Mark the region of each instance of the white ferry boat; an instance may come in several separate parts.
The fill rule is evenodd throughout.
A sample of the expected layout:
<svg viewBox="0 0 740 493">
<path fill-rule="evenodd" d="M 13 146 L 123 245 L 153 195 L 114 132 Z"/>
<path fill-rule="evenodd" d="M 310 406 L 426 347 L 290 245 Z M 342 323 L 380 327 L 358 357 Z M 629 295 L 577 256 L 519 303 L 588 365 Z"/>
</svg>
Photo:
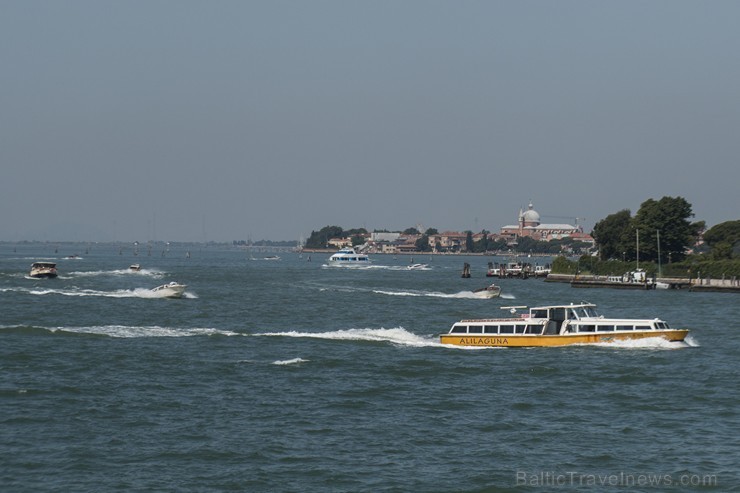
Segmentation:
<svg viewBox="0 0 740 493">
<path fill-rule="evenodd" d="M 658 337 L 671 341 L 683 341 L 688 333 L 688 329 L 671 329 L 666 322 L 658 318 L 649 319 L 606 318 L 596 313 L 596 305 L 588 303 L 543 306 L 530 308 L 529 314 L 522 314 L 518 317 L 484 319 L 462 320 L 454 324 L 448 333 L 440 335 L 440 343 L 463 346 L 504 347 L 562 346 L 572 344 L 588 344 Z M 516 309 L 525 307 L 502 307 L 516 314 Z"/>
<path fill-rule="evenodd" d="M 368 266 L 371 262 L 369 257 L 365 254 L 360 253 L 353 247 L 341 249 L 330 257 L 328 260 L 328 266 L 347 267 L 355 267 Z"/>
<path fill-rule="evenodd" d="M 56 263 L 48 262 L 34 262 L 31 266 L 29 276 L 35 278 L 56 278 L 58 274 L 56 267 Z"/>
</svg>

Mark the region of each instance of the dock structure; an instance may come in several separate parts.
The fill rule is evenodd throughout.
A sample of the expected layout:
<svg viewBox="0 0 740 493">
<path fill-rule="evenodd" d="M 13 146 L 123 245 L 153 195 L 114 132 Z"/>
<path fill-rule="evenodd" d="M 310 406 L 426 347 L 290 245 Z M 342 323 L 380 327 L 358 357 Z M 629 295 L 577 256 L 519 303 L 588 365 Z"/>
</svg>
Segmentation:
<svg viewBox="0 0 740 493">
<path fill-rule="evenodd" d="M 470 264 L 466 262 L 464 264 L 462 275 L 461 277 L 464 278 L 469 278 L 471 277 L 470 270 Z"/>
<path fill-rule="evenodd" d="M 669 289 L 678 290 L 688 290 L 694 292 L 733 292 L 740 293 L 740 280 L 735 277 L 728 279 L 696 278 L 692 279 L 686 278 L 680 278 L 660 277 L 655 280 L 662 283 L 668 284 Z M 591 288 L 604 287 L 622 289 L 653 289 L 652 286 L 645 287 L 640 283 L 620 283 L 609 281 L 603 276 L 560 274 L 554 274 L 550 273 L 545 280 L 547 282 L 565 282 L 570 283 L 572 287 L 587 288 Z"/>
</svg>

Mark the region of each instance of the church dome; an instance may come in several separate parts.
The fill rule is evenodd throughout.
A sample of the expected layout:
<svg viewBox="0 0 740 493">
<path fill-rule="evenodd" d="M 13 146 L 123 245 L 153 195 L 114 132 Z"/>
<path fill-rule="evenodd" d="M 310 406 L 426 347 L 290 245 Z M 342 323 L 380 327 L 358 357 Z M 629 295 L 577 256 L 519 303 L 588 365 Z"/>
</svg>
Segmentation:
<svg viewBox="0 0 740 493">
<path fill-rule="evenodd" d="M 533 223 L 536 225 L 540 225 L 540 216 L 533 208 L 533 204 L 531 203 L 528 205 L 529 209 L 524 213 L 522 217 L 523 221 L 529 225 Z"/>
</svg>

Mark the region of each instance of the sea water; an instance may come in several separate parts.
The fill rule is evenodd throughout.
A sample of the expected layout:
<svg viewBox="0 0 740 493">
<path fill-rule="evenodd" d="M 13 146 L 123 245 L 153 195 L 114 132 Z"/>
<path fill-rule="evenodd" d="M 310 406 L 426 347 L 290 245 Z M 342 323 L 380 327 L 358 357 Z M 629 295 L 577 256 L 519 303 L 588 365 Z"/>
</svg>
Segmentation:
<svg viewBox="0 0 740 493">
<path fill-rule="evenodd" d="M 0 244 L 0 489 L 4 492 L 73 491 L 410 491 L 419 492 L 584 491 L 740 491 L 739 404 L 740 311 L 737 294 L 583 289 L 536 279 L 493 279 L 484 277 L 490 257 L 375 255 L 371 267 L 355 269 L 327 267 L 328 254 L 262 253 L 224 245 L 176 245 L 135 253 L 132 247 L 108 244 L 4 244 Z M 553 304 L 592 301 L 607 316 L 662 318 L 675 328 L 692 329 L 685 344 L 652 340 L 560 348 L 474 349 L 439 345 L 438 335 L 462 318 L 505 316 L 502 306 Z M 58 262 L 58 279 L 29 279 L 30 264 L 40 259 Z M 149 290 L 172 280 L 189 285 L 182 299 L 159 298 Z M 500 299 L 478 299 L 472 291 L 494 281 L 503 287 Z M 471 264 L 472 278 L 461 278 L 464 261 Z M 411 262 L 428 264 L 423 269 L 408 269 Z M 137 273 L 127 267 L 134 262 L 143 266 Z"/>
</svg>

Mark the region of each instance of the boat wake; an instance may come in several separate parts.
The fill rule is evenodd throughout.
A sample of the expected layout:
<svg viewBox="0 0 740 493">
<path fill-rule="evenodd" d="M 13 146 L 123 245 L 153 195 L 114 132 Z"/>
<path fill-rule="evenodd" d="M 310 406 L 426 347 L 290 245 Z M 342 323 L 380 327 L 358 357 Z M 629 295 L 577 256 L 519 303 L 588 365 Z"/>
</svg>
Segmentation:
<svg viewBox="0 0 740 493">
<path fill-rule="evenodd" d="M 67 278 L 82 277 L 108 276 L 113 275 L 130 275 L 160 278 L 164 276 L 165 272 L 153 269 L 145 269 L 143 268 L 137 271 L 128 268 L 126 269 L 122 269 L 99 271 L 76 271 L 68 273 Z"/>
<path fill-rule="evenodd" d="M 136 338 L 159 337 L 181 337 L 206 336 L 242 336 L 243 334 L 231 331 L 211 328 L 183 328 L 152 326 L 136 326 L 108 325 L 106 326 L 72 327 L 40 327 L 0 326 L 0 330 L 17 331 L 47 331 L 53 334 L 81 334 L 101 336 L 106 336 L 114 338 Z"/>
<path fill-rule="evenodd" d="M 87 289 L 73 289 L 20 289 L 17 291 L 24 291 L 30 294 L 39 296 L 52 295 L 57 295 L 77 297 L 98 297 L 121 298 L 133 298 L 156 299 L 167 298 L 167 293 L 155 292 L 147 288 L 139 288 L 123 290 L 107 291 L 103 291 Z M 182 298 L 194 299 L 198 298 L 196 294 L 187 291 L 183 294 Z"/>
<path fill-rule="evenodd" d="M 373 290 L 373 293 L 391 296 L 425 297 L 455 299 L 492 299 L 485 296 L 485 293 L 477 293 L 470 291 L 461 291 L 457 293 L 447 293 L 428 291 L 397 291 L 377 290 Z M 507 299 L 517 299 L 512 294 L 502 293 L 498 298 Z"/>
<path fill-rule="evenodd" d="M 439 343 L 437 338 L 419 336 L 407 331 L 401 327 L 390 329 L 381 328 L 379 329 L 351 329 L 323 332 L 301 332 L 297 331 L 275 332 L 256 334 L 252 336 L 279 337 L 308 338 L 330 340 L 386 342 L 399 345 L 416 347 L 443 346 Z"/>
<path fill-rule="evenodd" d="M 687 336 L 684 341 L 669 341 L 661 337 L 653 337 L 640 339 L 626 340 L 619 340 L 601 343 L 583 344 L 576 344 L 579 346 L 594 346 L 615 349 L 636 349 L 659 350 L 665 350 L 680 349 L 692 347 L 699 347 L 699 345 L 691 336 Z"/>
</svg>

